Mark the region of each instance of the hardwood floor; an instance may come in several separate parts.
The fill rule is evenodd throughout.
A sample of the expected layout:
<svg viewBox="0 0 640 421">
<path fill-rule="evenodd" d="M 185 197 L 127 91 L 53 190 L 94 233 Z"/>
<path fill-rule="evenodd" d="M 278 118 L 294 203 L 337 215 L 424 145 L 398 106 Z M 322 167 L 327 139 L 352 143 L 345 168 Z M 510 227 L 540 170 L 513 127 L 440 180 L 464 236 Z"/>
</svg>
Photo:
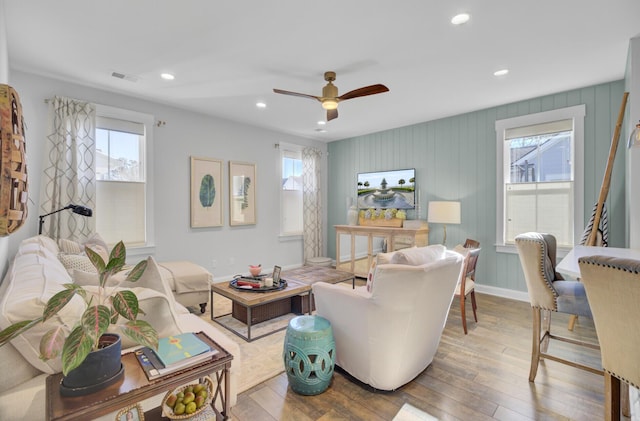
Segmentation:
<svg viewBox="0 0 640 421">
<path fill-rule="evenodd" d="M 540 365 L 535 383 L 528 382 L 531 347 L 531 309 L 528 303 L 477 293 L 479 323 L 474 323 L 472 315 L 468 320 L 469 335 L 464 335 L 461 323 L 459 303 L 454 300 L 437 354 L 432 364 L 412 382 L 393 392 L 374 392 L 348 379 L 346 375 L 336 370 L 329 390 L 317 396 L 302 396 L 290 391 L 285 373 L 280 375 L 239 394 L 237 405 L 232 408 L 232 419 L 240 421 L 273 420 L 391 420 L 405 401 L 441 420 L 597 420 L 603 418 L 603 377 L 551 361 L 544 361 Z M 568 316 L 552 314 L 552 333 L 595 340 L 595 331 L 591 320 L 580 318 L 573 332 L 567 330 Z M 565 352 L 574 356 L 575 360 L 599 366 L 599 352 L 573 352 L 566 347 L 556 347 L 556 352 Z"/>
</svg>

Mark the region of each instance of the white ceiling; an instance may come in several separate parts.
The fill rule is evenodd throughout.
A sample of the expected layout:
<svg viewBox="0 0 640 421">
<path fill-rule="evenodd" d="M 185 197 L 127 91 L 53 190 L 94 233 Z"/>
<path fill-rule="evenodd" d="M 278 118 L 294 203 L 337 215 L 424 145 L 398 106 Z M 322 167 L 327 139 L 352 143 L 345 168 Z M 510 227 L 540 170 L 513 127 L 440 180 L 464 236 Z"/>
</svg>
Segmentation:
<svg viewBox="0 0 640 421">
<path fill-rule="evenodd" d="M 330 141 L 402 126 L 623 78 L 629 40 L 640 34 L 640 0 L 545 0 L 529 1 L 503 0 L 404 0 L 399 2 L 375 0 L 256 0 L 250 1 L 170 0 L 4 0 L 10 69 L 40 74 L 163 103 L 256 126 L 323 141 Z M 325 125 L 326 133 L 319 133 L 317 122 L 326 116 L 318 101 L 272 93 L 275 88 L 320 96 L 325 70 L 336 70 L 339 94 L 378 82 L 386 85 L 391 92 L 342 102 L 339 107 L 340 117 Z M 459 27 L 450 24 L 451 17 L 460 12 L 471 13 L 471 21 Z M 113 71 L 136 77 L 136 82 L 111 77 Z M 159 78 L 160 72 L 171 72 L 177 77 L 172 83 Z M 511 71 L 507 76 L 495 77 L 492 72 L 506 67 Z M 266 101 L 267 109 L 256 109 L 256 101 Z"/>
</svg>

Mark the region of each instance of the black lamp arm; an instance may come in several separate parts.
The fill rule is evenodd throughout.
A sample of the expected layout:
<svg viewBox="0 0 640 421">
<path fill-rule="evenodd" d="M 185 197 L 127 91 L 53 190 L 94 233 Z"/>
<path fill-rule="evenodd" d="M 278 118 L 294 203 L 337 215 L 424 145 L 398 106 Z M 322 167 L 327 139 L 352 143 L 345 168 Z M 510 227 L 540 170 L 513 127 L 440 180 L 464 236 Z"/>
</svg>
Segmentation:
<svg viewBox="0 0 640 421">
<path fill-rule="evenodd" d="M 88 217 L 92 217 L 92 210 L 84 206 L 70 204 L 62 208 L 43 215 L 39 215 L 39 228 L 38 235 L 42 234 L 42 231 L 44 222 L 44 218 L 51 215 L 62 211 L 68 209 L 72 209 L 74 213 L 84 216 Z"/>
</svg>

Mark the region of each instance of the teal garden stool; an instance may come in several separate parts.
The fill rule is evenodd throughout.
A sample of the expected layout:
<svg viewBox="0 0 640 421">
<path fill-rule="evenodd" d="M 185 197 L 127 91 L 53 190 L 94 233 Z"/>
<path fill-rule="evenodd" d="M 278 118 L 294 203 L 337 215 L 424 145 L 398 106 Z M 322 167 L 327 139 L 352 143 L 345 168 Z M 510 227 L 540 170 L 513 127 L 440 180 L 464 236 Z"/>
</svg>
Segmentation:
<svg viewBox="0 0 640 421">
<path fill-rule="evenodd" d="M 330 322 L 321 316 L 305 315 L 292 318 L 287 328 L 284 342 L 283 357 L 285 369 L 291 389 L 295 392 L 304 395 L 316 395 L 325 391 L 330 384 L 335 365 L 335 343 Z"/>
</svg>

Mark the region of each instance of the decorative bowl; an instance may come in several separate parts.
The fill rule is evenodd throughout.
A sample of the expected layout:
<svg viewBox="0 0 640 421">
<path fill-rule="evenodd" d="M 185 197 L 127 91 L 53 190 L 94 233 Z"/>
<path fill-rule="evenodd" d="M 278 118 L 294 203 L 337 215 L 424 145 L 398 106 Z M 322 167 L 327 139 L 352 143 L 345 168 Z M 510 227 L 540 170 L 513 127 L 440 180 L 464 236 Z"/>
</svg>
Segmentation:
<svg viewBox="0 0 640 421">
<path fill-rule="evenodd" d="M 252 276 L 255 277 L 259 276 L 261 273 L 261 269 L 262 271 L 261 265 L 256 266 L 252 265 L 250 265 L 249 268 L 249 270 Z"/>
</svg>

